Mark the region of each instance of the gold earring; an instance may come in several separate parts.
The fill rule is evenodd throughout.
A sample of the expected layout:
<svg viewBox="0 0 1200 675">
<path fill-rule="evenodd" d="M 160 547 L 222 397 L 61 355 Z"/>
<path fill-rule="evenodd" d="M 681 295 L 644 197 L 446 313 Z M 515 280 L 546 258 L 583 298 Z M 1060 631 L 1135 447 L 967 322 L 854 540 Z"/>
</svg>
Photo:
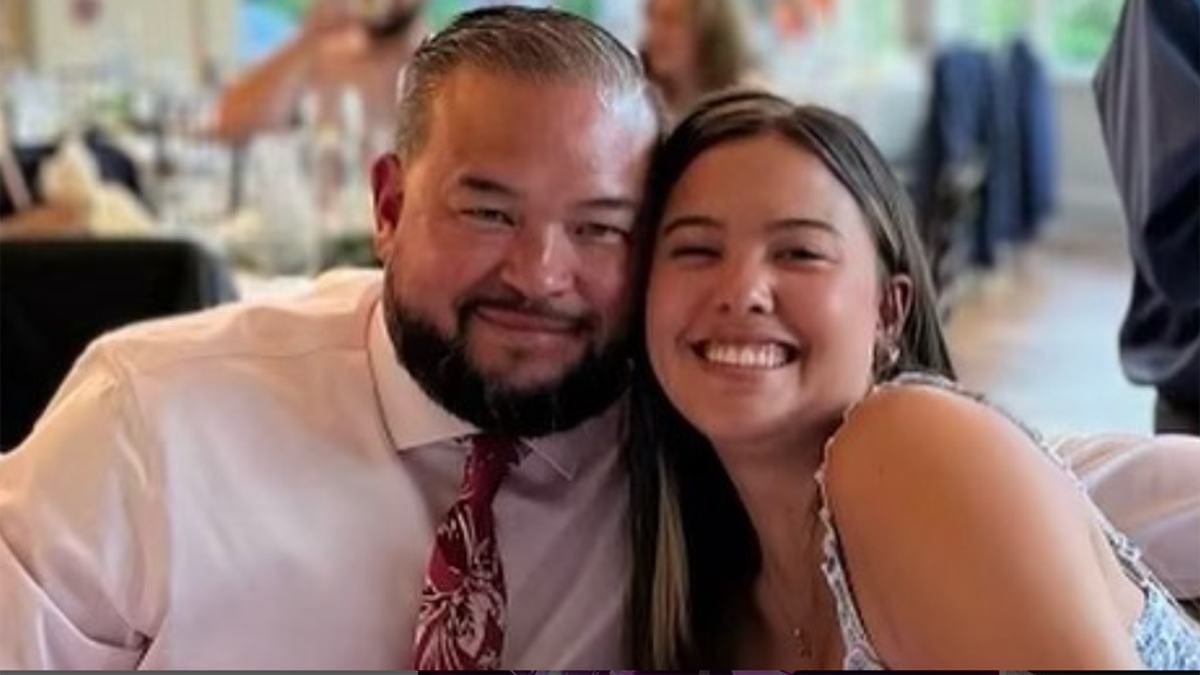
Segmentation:
<svg viewBox="0 0 1200 675">
<path fill-rule="evenodd" d="M 886 340 L 885 342 L 877 344 L 874 350 L 873 357 L 875 375 L 878 378 L 890 372 L 897 364 L 900 358 L 900 348 L 893 340 Z"/>
</svg>

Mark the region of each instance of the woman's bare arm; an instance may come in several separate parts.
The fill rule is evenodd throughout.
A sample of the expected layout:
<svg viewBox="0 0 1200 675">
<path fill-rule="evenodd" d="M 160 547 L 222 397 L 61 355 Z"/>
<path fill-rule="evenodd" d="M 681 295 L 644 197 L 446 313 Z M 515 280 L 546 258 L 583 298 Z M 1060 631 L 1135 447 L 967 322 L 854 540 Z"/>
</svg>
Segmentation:
<svg viewBox="0 0 1200 675">
<path fill-rule="evenodd" d="M 832 445 L 828 475 L 830 499 L 850 580 L 868 632 L 888 667 L 912 669 L 1130 669 L 1140 667 L 1115 598 L 1113 582 L 1099 556 L 1112 554 L 1097 544 L 1089 505 L 1068 478 L 1024 432 L 994 410 L 962 396 L 930 387 L 913 385 L 886 389 L 867 399 L 850 418 Z"/>
</svg>

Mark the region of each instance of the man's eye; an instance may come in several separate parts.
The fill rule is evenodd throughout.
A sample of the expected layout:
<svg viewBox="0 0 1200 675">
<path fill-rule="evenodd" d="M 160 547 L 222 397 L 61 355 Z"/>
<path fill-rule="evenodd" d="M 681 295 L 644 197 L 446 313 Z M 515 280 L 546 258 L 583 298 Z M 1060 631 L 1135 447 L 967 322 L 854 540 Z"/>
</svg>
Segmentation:
<svg viewBox="0 0 1200 675">
<path fill-rule="evenodd" d="M 572 228 L 575 236 L 598 243 L 625 243 L 629 237 L 629 232 L 621 227 L 602 223 L 582 223 Z"/>
<path fill-rule="evenodd" d="M 498 209 L 482 208 L 473 208 L 460 211 L 462 215 L 474 221 L 489 225 L 511 225 L 515 224 L 515 220 L 511 215 L 504 211 Z"/>
</svg>

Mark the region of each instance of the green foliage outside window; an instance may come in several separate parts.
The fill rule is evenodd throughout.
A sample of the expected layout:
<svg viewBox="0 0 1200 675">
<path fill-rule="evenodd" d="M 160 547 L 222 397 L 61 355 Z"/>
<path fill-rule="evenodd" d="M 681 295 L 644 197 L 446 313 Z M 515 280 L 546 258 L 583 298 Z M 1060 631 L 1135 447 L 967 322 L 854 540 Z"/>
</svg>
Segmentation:
<svg viewBox="0 0 1200 675">
<path fill-rule="evenodd" d="M 426 16 L 429 26 L 435 30 L 440 29 L 449 23 L 454 16 L 463 11 L 488 3 L 477 0 L 429 0 L 426 4 Z M 556 0 L 552 4 L 565 10 L 591 18 L 596 18 L 598 5 L 602 0 Z"/>
<path fill-rule="evenodd" d="M 587 17 L 592 18 L 596 18 L 596 7 L 598 0 L 558 0 L 555 5 L 567 11 Z"/>
<path fill-rule="evenodd" d="M 1064 73 L 1089 73 L 1103 54 L 1115 29 L 1124 0 L 937 0 L 935 11 L 951 16 L 949 33 L 945 37 L 973 40 L 992 48 L 1002 47 L 1015 37 L 1022 34 L 1033 39 L 1052 69 Z"/>
<path fill-rule="evenodd" d="M 426 4 L 426 19 L 430 27 L 435 30 L 439 30 L 449 23 L 454 16 L 463 10 L 465 4 L 464 0 L 429 0 Z"/>
<path fill-rule="evenodd" d="M 1056 59 L 1064 65 L 1076 67 L 1091 67 L 1100 59 L 1110 40 L 1118 20 L 1122 4 L 1121 0 L 1077 0 L 1073 2 L 1058 0 L 1047 5 L 1050 12 L 1050 47 Z"/>
<path fill-rule="evenodd" d="M 303 15 L 312 0 L 253 0 L 260 5 L 266 7 L 279 14 L 297 20 Z"/>
<path fill-rule="evenodd" d="M 981 3 L 978 9 L 979 13 L 976 19 L 981 39 L 988 44 L 999 45 L 1024 31 L 1028 22 L 1027 4 L 1018 0 L 988 0 Z"/>
</svg>

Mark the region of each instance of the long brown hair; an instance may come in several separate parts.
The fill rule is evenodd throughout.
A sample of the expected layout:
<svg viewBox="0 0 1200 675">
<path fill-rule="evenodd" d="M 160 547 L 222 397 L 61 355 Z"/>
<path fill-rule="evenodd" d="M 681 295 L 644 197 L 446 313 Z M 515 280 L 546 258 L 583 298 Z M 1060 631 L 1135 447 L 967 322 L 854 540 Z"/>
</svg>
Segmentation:
<svg viewBox="0 0 1200 675">
<path fill-rule="evenodd" d="M 701 92 L 713 92 L 737 85 L 754 65 L 746 21 L 740 0 L 689 0 L 688 5 L 693 18 L 694 31 L 691 37 L 696 57 L 696 84 Z M 676 103 L 673 99 L 678 93 L 675 89 L 675 84 L 664 79 L 661 73 L 655 73 L 647 63 L 647 75 L 660 89 L 669 102 Z"/>
<path fill-rule="evenodd" d="M 728 620 L 743 607 L 760 566 L 758 540 L 741 501 L 710 443 L 671 406 L 649 366 L 643 325 L 638 327 L 630 447 L 635 578 L 629 618 L 636 666 L 651 669 L 683 669 L 731 666 Z M 646 292 L 655 238 L 670 192 L 689 166 L 706 151 L 729 142 L 767 134 L 779 135 L 815 156 L 851 193 L 862 212 L 877 252 L 882 280 L 905 274 L 912 280 L 912 306 L 898 338 L 899 359 L 876 375 L 881 381 L 912 369 L 953 377 L 954 373 L 939 322 L 934 288 L 908 196 L 874 144 L 854 121 L 824 108 L 796 104 L 768 93 L 735 88 L 709 96 L 678 125 L 653 158 L 639 229 L 638 320 L 644 322 Z"/>
</svg>

